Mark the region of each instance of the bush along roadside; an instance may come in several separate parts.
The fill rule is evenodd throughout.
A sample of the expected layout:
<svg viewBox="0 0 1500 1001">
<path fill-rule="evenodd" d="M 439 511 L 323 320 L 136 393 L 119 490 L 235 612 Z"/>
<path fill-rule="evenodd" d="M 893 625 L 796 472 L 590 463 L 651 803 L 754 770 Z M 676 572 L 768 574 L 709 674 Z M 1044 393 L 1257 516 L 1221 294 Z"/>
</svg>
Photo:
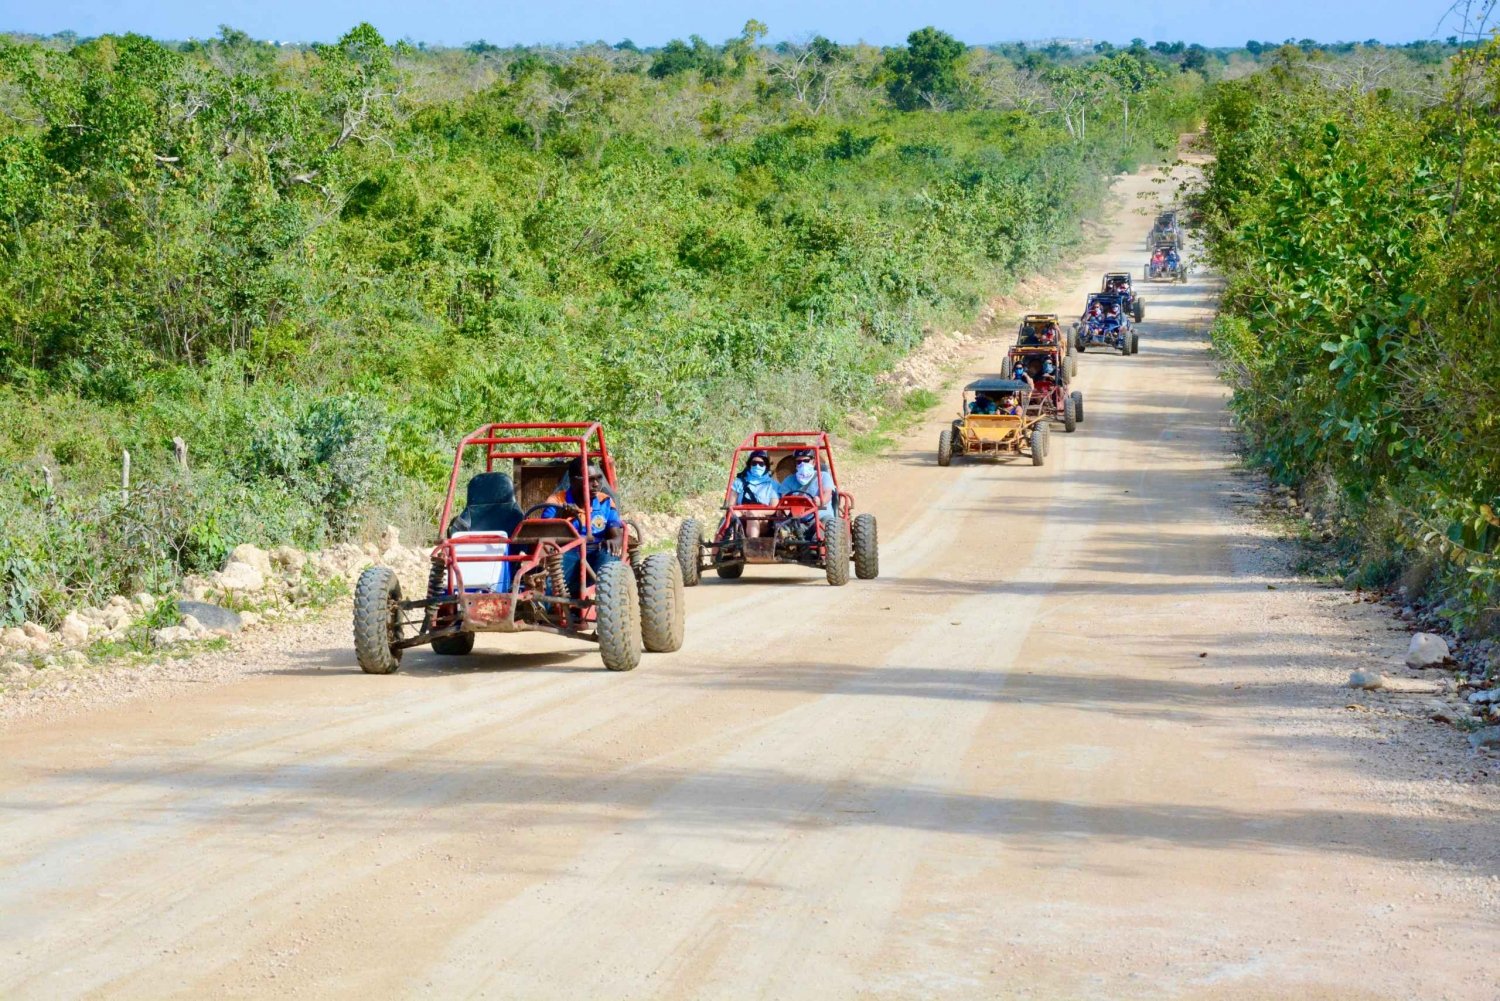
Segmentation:
<svg viewBox="0 0 1500 1001">
<path fill-rule="evenodd" d="M 1500 258 L 1500 126 L 1500 42 L 1492 41 L 1454 57 L 1447 99 L 1424 101 L 1394 91 L 1336 87 L 1296 50 L 1286 50 L 1268 71 L 1212 88 L 1206 129 L 1216 155 L 1196 196 L 1212 261 L 1226 276 L 1223 310 L 1211 334 L 1254 458 L 1332 535 L 1344 583 L 1395 595 L 1411 617 L 1442 623 L 1441 631 L 1478 641 L 1496 635 L 1500 608 L 1500 312 L 1494 308 L 1494 278 Z M 1478 673 L 1490 674 L 1496 665 L 1486 657 Z"/>
</svg>

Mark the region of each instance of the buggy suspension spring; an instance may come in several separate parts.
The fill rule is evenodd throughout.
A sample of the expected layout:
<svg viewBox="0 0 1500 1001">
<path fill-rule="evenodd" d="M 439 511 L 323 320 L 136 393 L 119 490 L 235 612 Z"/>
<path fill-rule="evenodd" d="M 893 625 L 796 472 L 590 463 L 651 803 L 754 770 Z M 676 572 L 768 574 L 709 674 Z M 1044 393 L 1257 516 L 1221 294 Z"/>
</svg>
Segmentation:
<svg viewBox="0 0 1500 1001">
<path fill-rule="evenodd" d="M 430 600 L 445 592 L 447 580 L 447 568 L 445 563 L 439 560 L 434 560 L 430 566 L 426 598 Z M 424 609 L 424 619 L 423 630 L 431 629 L 438 610 L 430 605 Z"/>
<path fill-rule="evenodd" d="M 546 557 L 544 562 L 550 583 L 553 595 L 566 600 L 570 597 L 568 585 L 563 568 L 563 561 L 560 553 L 552 553 Z"/>
</svg>

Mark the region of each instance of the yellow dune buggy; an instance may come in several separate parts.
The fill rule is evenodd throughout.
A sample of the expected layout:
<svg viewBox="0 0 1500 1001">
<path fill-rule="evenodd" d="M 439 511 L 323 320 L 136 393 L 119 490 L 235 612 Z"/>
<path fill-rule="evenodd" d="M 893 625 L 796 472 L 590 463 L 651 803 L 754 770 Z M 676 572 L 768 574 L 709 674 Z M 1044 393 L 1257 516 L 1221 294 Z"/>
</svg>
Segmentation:
<svg viewBox="0 0 1500 1001">
<path fill-rule="evenodd" d="M 949 466 L 955 457 L 995 458 L 1029 456 L 1033 466 L 1043 466 L 1050 441 L 1050 432 L 1045 414 L 1031 404 L 1032 389 L 1024 381 L 992 378 L 974 381 L 963 389 L 961 415 L 940 433 L 937 460 L 940 466 Z"/>
</svg>

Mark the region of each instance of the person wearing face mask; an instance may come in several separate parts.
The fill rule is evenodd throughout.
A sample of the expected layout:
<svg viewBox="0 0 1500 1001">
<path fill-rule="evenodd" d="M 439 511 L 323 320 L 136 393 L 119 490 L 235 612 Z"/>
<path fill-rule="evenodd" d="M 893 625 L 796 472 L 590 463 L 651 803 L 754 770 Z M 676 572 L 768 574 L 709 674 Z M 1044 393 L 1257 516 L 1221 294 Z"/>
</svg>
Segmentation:
<svg viewBox="0 0 1500 1001">
<path fill-rule="evenodd" d="M 774 507 L 779 499 L 781 492 L 769 468 L 769 454 L 766 450 L 758 449 L 751 452 L 744 468 L 736 477 L 734 483 L 734 500 L 736 504 L 753 504 Z M 756 538 L 762 535 L 766 525 L 765 518 L 747 517 L 742 520 L 745 537 Z"/>
<path fill-rule="evenodd" d="M 825 470 L 819 471 L 814 449 L 798 449 L 794 452 L 795 468 L 791 475 L 785 478 L 780 485 L 781 496 L 799 494 L 824 501 L 818 512 L 818 517 L 827 518 L 833 516 L 835 485 L 832 475 Z"/>
</svg>

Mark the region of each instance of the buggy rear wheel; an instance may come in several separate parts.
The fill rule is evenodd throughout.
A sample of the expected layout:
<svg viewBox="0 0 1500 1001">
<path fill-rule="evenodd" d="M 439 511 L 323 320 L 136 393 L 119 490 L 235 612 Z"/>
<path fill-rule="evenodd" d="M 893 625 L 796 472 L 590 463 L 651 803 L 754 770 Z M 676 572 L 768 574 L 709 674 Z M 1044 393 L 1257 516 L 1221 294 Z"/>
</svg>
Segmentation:
<svg viewBox="0 0 1500 1001">
<path fill-rule="evenodd" d="M 401 649 L 393 649 L 393 644 L 402 638 L 402 620 L 399 605 L 402 599 L 401 587 L 394 570 L 376 565 L 363 571 L 356 585 L 353 613 L 353 628 L 356 659 L 363 672 L 369 674 L 392 674 L 400 668 Z"/>
<path fill-rule="evenodd" d="M 462 632 L 433 638 L 431 646 L 434 653 L 446 656 L 463 656 L 471 653 L 475 645 L 476 635 L 472 632 Z"/>
<path fill-rule="evenodd" d="M 595 591 L 596 634 L 604 666 L 611 671 L 630 671 L 638 665 L 643 651 L 641 617 L 635 578 L 628 564 L 616 561 L 604 565 L 600 570 Z"/>
<path fill-rule="evenodd" d="M 699 559 L 702 537 L 700 525 L 696 519 L 688 518 L 681 523 L 676 542 L 676 558 L 680 567 L 683 586 L 688 587 L 696 586 L 701 578 Z"/>
<path fill-rule="evenodd" d="M 656 553 L 643 558 L 638 576 L 642 640 L 646 650 L 652 652 L 675 652 L 683 643 L 685 628 L 685 604 L 680 567 L 672 554 Z"/>
<path fill-rule="evenodd" d="M 731 580 L 738 579 L 743 575 L 745 563 L 731 563 L 716 566 L 716 574 L 722 579 L 726 579 Z"/>
<path fill-rule="evenodd" d="M 1070 433 L 1075 432 L 1077 424 L 1075 404 L 1073 396 L 1066 396 L 1063 401 L 1062 416 L 1063 424 L 1065 432 Z"/>
<path fill-rule="evenodd" d="M 852 524 L 852 535 L 853 557 L 856 576 L 863 581 L 876 578 L 879 572 L 878 531 L 877 523 L 873 514 L 863 513 L 854 518 Z"/>
<path fill-rule="evenodd" d="M 1075 418 L 1078 424 L 1084 423 L 1084 407 L 1083 394 L 1079 391 L 1072 391 L 1071 398 L 1074 405 Z"/>
<path fill-rule="evenodd" d="M 823 519 L 825 570 L 828 583 L 834 586 L 841 586 L 847 583 L 850 575 L 851 543 L 848 528 L 842 518 L 835 516 Z"/>
<path fill-rule="evenodd" d="M 1044 466 L 1045 459 L 1046 441 L 1042 431 L 1034 428 L 1030 435 L 1030 443 L 1033 466 Z"/>
<path fill-rule="evenodd" d="M 1130 349 L 1129 353 L 1132 355 L 1138 354 L 1139 348 L 1139 334 L 1133 331 L 1130 336 Z"/>
<path fill-rule="evenodd" d="M 1142 322 L 1144 318 L 1145 309 L 1143 300 L 1137 297 L 1132 304 L 1132 318 L 1137 323 Z"/>
<path fill-rule="evenodd" d="M 937 456 L 937 462 L 939 466 L 946 467 L 951 464 L 953 453 L 953 433 L 951 428 L 940 432 Z"/>
<path fill-rule="evenodd" d="M 1077 360 L 1076 355 L 1070 353 L 1065 357 L 1064 372 L 1069 380 L 1076 376 L 1077 366 Z"/>
</svg>

